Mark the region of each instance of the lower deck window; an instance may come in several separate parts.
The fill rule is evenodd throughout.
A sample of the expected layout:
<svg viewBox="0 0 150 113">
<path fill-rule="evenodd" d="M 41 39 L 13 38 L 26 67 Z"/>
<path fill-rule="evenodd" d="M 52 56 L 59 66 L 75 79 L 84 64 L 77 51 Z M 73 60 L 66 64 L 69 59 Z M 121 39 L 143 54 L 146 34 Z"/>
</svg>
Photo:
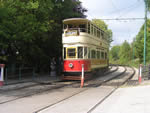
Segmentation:
<svg viewBox="0 0 150 113">
<path fill-rule="evenodd" d="M 68 48 L 67 51 L 67 58 L 75 58 L 76 56 L 76 49 L 74 48 Z"/>
<path fill-rule="evenodd" d="M 64 59 L 66 59 L 66 47 L 64 47 Z"/>
<path fill-rule="evenodd" d="M 105 59 L 107 59 L 107 53 L 105 53 Z"/>
<path fill-rule="evenodd" d="M 96 58 L 96 51 L 94 50 L 91 51 L 91 56 L 92 58 Z"/>
<path fill-rule="evenodd" d="M 101 55 L 102 59 L 104 59 L 104 52 L 102 52 Z"/>
<path fill-rule="evenodd" d="M 100 59 L 100 51 L 97 51 L 97 59 Z"/>
<path fill-rule="evenodd" d="M 78 47 L 78 58 L 83 58 L 83 47 Z"/>
</svg>

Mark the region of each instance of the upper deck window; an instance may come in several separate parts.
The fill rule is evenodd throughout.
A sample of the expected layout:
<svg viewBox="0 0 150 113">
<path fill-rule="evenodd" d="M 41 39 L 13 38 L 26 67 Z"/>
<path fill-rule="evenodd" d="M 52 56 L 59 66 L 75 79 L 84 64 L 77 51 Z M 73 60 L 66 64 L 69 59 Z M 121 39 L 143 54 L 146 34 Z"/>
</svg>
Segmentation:
<svg viewBox="0 0 150 113">
<path fill-rule="evenodd" d="M 80 24 L 79 27 L 81 32 L 86 32 L 86 25 L 84 24 Z"/>
</svg>

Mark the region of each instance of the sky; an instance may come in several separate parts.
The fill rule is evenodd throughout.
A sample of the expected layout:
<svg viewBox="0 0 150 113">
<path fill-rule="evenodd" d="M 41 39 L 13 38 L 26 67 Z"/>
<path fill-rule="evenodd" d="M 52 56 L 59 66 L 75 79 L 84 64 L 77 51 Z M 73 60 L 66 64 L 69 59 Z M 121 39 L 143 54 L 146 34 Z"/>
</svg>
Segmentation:
<svg viewBox="0 0 150 113">
<path fill-rule="evenodd" d="M 88 11 L 86 14 L 88 19 L 90 20 L 93 19 L 105 19 L 124 18 L 144 18 L 145 15 L 144 10 L 145 12 L 144 0 L 79 0 L 82 2 L 82 6 L 85 7 Z M 130 44 L 133 40 L 133 39 L 138 33 L 141 27 L 144 23 L 144 20 L 142 19 L 140 20 L 104 20 L 105 22 L 108 26 L 108 28 L 112 30 L 113 34 L 113 40 L 114 40 L 111 44 L 111 46 L 118 45 L 122 44 L 125 40 L 129 42 Z"/>
</svg>

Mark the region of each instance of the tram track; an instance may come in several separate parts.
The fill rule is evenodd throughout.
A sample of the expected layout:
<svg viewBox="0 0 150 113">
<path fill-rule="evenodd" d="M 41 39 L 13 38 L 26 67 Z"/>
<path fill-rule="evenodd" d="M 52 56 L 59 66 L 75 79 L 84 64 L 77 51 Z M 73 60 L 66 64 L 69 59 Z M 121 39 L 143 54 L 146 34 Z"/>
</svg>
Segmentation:
<svg viewBox="0 0 150 113">
<path fill-rule="evenodd" d="M 60 83 L 60 82 L 64 82 L 63 81 L 59 81 L 59 83 L 58 82 L 54 82 L 53 84 L 45 84 L 37 83 L 30 86 L 27 86 L 18 88 L 11 90 L 7 90 L 3 92 L 4 93 L 8 92 L 6 93 L 12 93 L 12 91 L 20 91 L 24 89 L 32 88 L 37 87 L 42 85 L 43 86 L 52 86 L 49 88 L 39 89 L 39 90 L 32 93 L 30 93 L 28 94 L 29 93 L 20 96 L 16 96 L 12 99 L 9 100 L 9 99 L 5 101 L 1 101 L 0 104 L 4 104 L 14 101 L 24 98 L 29 97 L 31 96 L 40 94 L 48 92 L 54 90 L 62 88 L 68 86 L 68 87 L 72 87 L 76 86 L 79 87 L 80 85 L 80 83 L 78 82 L 71 82 L 68 84 L 64 83 Z M 116 69 L 109 72 L 107 73 L 112 73 L 118 70 L 118 67 L 116 67 Z M 76 95 L 79 94 L 78 92 Z M 86 85 L 85 87 L 87 87 Z M 2 94 L 2 90 L 1 93 Z"/>
<path fill-rule="evenodd" d="M 69 83 L 68 86 L 69 85 L 76 83 L 79 83 L 79 81 L 71 81 L 70 83 L 68 81 L 61 80 L 53 82 L 42 82 L 34 80 L 33 82 L 29 81 L 31 82 L 25 82 L 27 83 L 24 82 L 20 84 L 22 85 L 16 86 L 15 87 L 16 84 L 6 85 L 6 87 L 11 87 L 9 88 L 2 88 L 0 89 L 0 93 L 8 92 L 13 91 L 15 91 L 23 89 L 32 87 L 37 86 L 39 86 L 44 85 L 42 86 L 46 85 L 45 86 L 47 85 L 52 86 L 50 85 L 61 84 Z M 118 66 L 116 66 L 116 68 L 114 70 L 105 72 L 104 75 L 105 76 L 107 74 L 112 73 L 118 70 Z M 92 81 L 94 79 L 93 77 Z M 88 81 L 90 81 L 89 79 Z M 15 85 L 13 86 L 11 85 Z M 112 66 L 111 67 L 112 69 Z"/>
<path fill-rule="evenodd" d="M 84 86 L 86 87 L 82 89 L 84 90 L 82 90 L 72 95 L 57 102 L 44 107 L 32 113 L 39 113 L 48 108 L 53 106 L 66 100 L 72 98 L 72 97 L 84 92 L 85 91 L 89 90 L 89 87 Z M 104 97 L 106 98 L 104 98 L 100 101 L 86 113 L 91 113 L 95 108 L 108 98 L 112 93 L 116 91 L 119 87 L 116 87 L 116 88 L 112 90 L 109 94 Z M 121 73 L 117 75 L 119 76 L 112 78 L 113 79 L 106 81 L 101 82 L 103 83 L 96 85 L 98 86 L 102 85 L 107 82 L 112 81 L 110 80 L 116 79 L 122 75 L 125 74 L 126 70 L 127 71 L 126 67 L 125 70 Z M 131 76 L 133 76 L 134 75 L 135 71 L 134 72 L 134 73 L 133 72 Z M 125 82 L 121 83 L 124 84 L 124 83 Z"/>
<path fill-rule="evenodd" d="M 110 96 L 121 86 L 127 82 L 127 81 L 133 77 L 135 73 L 135 69 L 131 67 L 133 71 L 133 73 L 127 78 L 129 79 L 124 80 L 120 85 L 119 83 L 119 87 L 117 84 L 117 87 L 116 87 L 109 93 L 105 96 L 106 97 L 101 100 L 96 104 L 94 104 L 96 105 L 92 107 L 87 113 L 92 113 L 92 111 L 93 111 L 103 102 Z M 119 77 L 119 76 L 118 75 L 118 77 Z M 116 76 L 116 78 L 117 78 L 117 77 Z"/>
</svg>

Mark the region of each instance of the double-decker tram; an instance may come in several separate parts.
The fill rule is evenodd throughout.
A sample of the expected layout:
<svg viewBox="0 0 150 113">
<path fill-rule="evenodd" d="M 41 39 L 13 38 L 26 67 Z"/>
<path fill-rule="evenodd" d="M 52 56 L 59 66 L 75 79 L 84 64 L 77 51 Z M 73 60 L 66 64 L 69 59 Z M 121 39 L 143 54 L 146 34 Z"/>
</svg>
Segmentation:
<svg viewBox="0 0 150 113">
<path fill-rule="evenodd" d="M 90 20 L 81 18 L 69 18 L 71 19 L 67 19 L 63 20 L 63 31 L 64 31 L 62 35 L 63 51 L 63 79 L 72 80 L 80 80 L 80 78 L 82 70 L 82 64 L 84 64 L 85 79 L 89 77 L 93 71 L 100 69 L 108 68 L 109 62 L 107 61 L 109 61 L 108 57 L 109 47 L 108 35 L 100 28 L 91 22 Z"/>
</svg>

